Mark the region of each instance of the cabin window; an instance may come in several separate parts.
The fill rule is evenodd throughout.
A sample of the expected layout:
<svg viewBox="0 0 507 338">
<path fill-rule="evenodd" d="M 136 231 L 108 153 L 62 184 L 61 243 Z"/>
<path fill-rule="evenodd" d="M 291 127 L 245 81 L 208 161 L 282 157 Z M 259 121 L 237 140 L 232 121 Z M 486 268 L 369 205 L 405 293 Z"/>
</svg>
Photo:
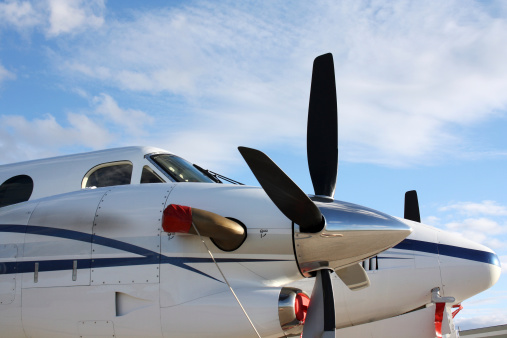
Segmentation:
<svg viewBox="0 0 507 338">
<path fill-rule="evenodd" d="M 1 207 L 26 201 L 28 201 L 33 191 L 33 181 L 31 177 L 26 175 L 19 175 L 11 178 L 5 181 L 0 187 L 0 207 Z"/>
<path fill-rule="evenodd" d="M 161 178 L 148 166 L 144 166 L 142 171 L 141 180 L 141 184 L 148 183 L 165 183 L 165 181 Z"/>
<path fill-rule="evenodd" d="M 82 188 L 93 187 L 103 187 L 121 185 L 127 185 L 131 183 L 131 179 L 133 167 L 132 163 L 129 161 L 122 161 L 118 162 L 114 162 L 101 164 L 91 169 L 84 177 L 82 183 Z"/>
</svg>

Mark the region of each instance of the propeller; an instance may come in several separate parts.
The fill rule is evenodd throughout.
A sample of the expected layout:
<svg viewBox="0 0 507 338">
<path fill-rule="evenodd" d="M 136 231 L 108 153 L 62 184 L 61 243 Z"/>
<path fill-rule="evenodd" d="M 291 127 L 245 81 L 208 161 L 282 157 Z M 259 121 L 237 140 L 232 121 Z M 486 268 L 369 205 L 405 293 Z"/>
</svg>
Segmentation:
<svg viewBox="0 0 507 338">
<path fill-rule="evenodd" d="M 372 256 L 397 244 L 410 233 L 410 228 L 390 216 L 377 214 L 372 210 L 349 204 L 335 203 L 333 198 L 336 185 L 338 162 L 338 135 L 336 91 L 333 57 L 329 52 L 314 59 L 308 116 L 307 135 L 307 153 L 309 170 L 315 194 L 311 199 L 266 155 L 260 151 L 245 147 L 238 147 L 241 154 L 267 195 L 283 214 L 295 224 L 299 225 L 299 232 L 294 229 L 295 249 L 301 273 L 307 276 L 317 274 L 303 331 L 303 337 L 335 337 L 335 319 L 334 298 L 331 280 L 332 269 L 351 290 L 358 290 L 370 285 L 367 274 L 358 262 Z M 340 215 L 345 215 L 345 219 L 339 219 Z"/>
<path fill-rule="evenodd" d="M 318 56 L 314 61 L 308 114 L 307 135 L 307 153 L 309 170 L 316 196 L 333 199 L 336 184 L 338 163 L 338 136 L 336 90 L 333 58 L 331 53 Z M 282 213 L 294 223 L 299 225 L 301 233 L 315 233 L 321 231 L 325 224 L 322 214 L 317 206 L 270 158 L 261 151 L 245 147 L 239 147 L 238 149 L 265 192 Z M 335 321 L 334 298 L 331 280 L 331 269 L 323 269 L 316 272 L 316 278 L 303 334 L 304 338 L 313 336 L 330 337 L 335 337 Z"/>
<path fill-rule="evenodd" d="M 411 220 L 417 222 L 421 222 L 419 207 L 417 193 L 414 189 L 405 193 L 404 219 Z"/>
</svg>

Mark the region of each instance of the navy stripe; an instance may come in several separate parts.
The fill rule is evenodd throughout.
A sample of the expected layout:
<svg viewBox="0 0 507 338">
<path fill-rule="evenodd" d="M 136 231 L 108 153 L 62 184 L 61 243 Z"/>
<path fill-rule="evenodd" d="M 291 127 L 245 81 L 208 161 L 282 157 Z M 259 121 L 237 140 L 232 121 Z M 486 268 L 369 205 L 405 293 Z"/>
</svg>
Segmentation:
<svg viewBox="0 0 507 338">
<path fill-rule="evenodd" d="M 413 251 L 424 252 L 434 254 L 438 254 L 438 244 L 436 243 L 421 241 L 409 239 L 405 239 L 393 248 L 396 249 L 400 249 L 404 250 Z"/>
<path fill-rule="evenodd" d="M 0 232 L 23 233 L 62 238 L 96 244 L 117 249 L 142 256 L 144 257 L 103 258 L 87 259 L 78 259 L 78 269 L 124 266 L 146 265 L 153 264 L 171 264 L 213 279 L 218 280 L 213 277 L 187 265 L 189 263 L 210 263 L 210 258 L 178 257 L 169 257 L 138 246 L 113 239 L 71 230 L 46 227 L 14 225 L 0 225 Z M 494 253 L 460 247 L 410 239 L 405 239 L 393 248 L 397 249 L 429 253 L 475 261 L 500 266 L 499 259 Z M 25 261 L 23 262 L 0 262 L 0 274 L 34 272 L 35 261 Z M 38 260 L 39 266 L 39 271 L 56 271 L 72 269 L 74 260 L 65 259 L 63 260 Z M 231 262 L 258 262 L 285 261 L 277 259 L 248 259 L 220 258 L 216 261 L 224 263 Z"/>
<path fill-rule="evenodd" d="M 116 249 L 143 256 L 143 257 L 102 258 L 84 259 L 77 259 L 77 269 L 102 268 L 107 267 L 128 266 L 158 264 L 170 264 L 199 274 L 221 282 L 223 282 L 201 271 L 187 265 L 189 263 L 208 263 L 212 260 L 208 258 L 180 257 L 170 257 L 138 246 L 113 239 L 71 230 L 37 226 L 12 225 L 0 224 L 0 232 L 21 233 L 27 233 L 37 235 L 62 238 L 96 244 Z M 5 274 L 34 272 L 35 268 L 35 262 L 39 263 L 39 272 L 69 270 L 73 269 L 73 259 L 64 259 L 62 260 L 44 260 L 12 262 L 0 262 L 0 274 Z M 232 262 L 240 263 L 245 262 L 255 262 L 288 261 L 277 259 L 245 259 L 223 258 L 216 258 L 217 262 L 225 263 Z"/>
<path fill-rule="evenodd" d="M 438 246 L 440 255 L 460 258 L 473 261 L 492 264 L 500 267 L 500 263 L 497 255 L 493 253 L 489 252 L 460 247 L 452 246 L 451 245 L 439 244 Z"/>
<path fill-rule="evenodd" d="M 62 229 L 40 226 L 34 226 L 30 225 L 26 226 L 14 225 L 0 225 L 0 232 L 9 232 L 26 233 L 45 236 L 62 238 L 97 244 L 145 256 L 156 254 L 152 251 L 127 243 L 113 239 L 81 232 L 66 229 Z"/>
<path fill-rule="evenodd" d="M 468 248 L 461 247 L 415 240 L 411 239 L 406 239 L 392 248 L 396 249 L 423 252 L 468 260 L 495 265 L 500 267 L 500 263 L 497 255 L 491 252 L 482 251 Z"/>
</svg>

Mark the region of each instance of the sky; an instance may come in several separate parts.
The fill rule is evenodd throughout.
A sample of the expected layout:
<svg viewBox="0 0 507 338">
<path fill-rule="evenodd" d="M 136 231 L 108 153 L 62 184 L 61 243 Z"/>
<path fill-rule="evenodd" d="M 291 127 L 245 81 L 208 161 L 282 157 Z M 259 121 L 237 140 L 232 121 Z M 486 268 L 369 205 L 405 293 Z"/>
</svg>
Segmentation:
<svg viewBox="0 0 507 338">
<path fill-rule="evenodd" d="M 361 204 L 402 218 L 404 192 L 417 189 L 423 222 L 485 244 L 496 251 L 504 266 L 500 281 L 490 289 L 464 302 L 456 323 L 462 329 L 507 324 L 507 139 L 507 3 L 503 1 L 300 1 L 200 1 L 52 0 L 30 1 L 0 0 L 0 164 L 127 145 L 147 145 L 165 148 L 199 165 L 247 184 L 258 185 L 236 148 L 243 145 L 265 151 L 306 193 L 313 193 L 306 161 L 306 125 L 313 58 L 330 51 L 334 57 L 339 115 L 339 172 L 335 199 Z"/>
</svg>

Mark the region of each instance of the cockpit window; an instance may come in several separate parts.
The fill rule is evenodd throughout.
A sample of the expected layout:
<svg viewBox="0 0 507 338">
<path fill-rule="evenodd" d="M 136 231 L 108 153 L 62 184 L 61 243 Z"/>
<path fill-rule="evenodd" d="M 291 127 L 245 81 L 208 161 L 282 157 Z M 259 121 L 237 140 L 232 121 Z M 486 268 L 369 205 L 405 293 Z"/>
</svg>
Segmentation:
<svg viewBox="0 0 507 338">
<path fill-rule="evenodd" d="M 145 165 L 143 168 L 141 178 L 141 184 L 148 183 L 165 183 L 165 181 L 161 178 L 160 178 L 158 174 L 153 171 L 150 167 Z"/>
<path fill-rule="evenodd" d="M 156 154 L 149 157 L 154 162 L 173 179 L 177 182 L 198 182 L 213 183 L 215 182 L 197 169 L 189 162 L 179 157 L 174 155 L 164 154 Z"/>
<path fill-rule="evenodd" d="M 128 161 L 122 161 L 118 162 L 114 162 L 101 164 L 91 169 L 84 177 L 82 183 L 82 188 L 93 187 L 103 187 L 121 185 L 127 185 L 131 183 L 131 179 L 133 167 L 132 163 Z"/>
</svg>

